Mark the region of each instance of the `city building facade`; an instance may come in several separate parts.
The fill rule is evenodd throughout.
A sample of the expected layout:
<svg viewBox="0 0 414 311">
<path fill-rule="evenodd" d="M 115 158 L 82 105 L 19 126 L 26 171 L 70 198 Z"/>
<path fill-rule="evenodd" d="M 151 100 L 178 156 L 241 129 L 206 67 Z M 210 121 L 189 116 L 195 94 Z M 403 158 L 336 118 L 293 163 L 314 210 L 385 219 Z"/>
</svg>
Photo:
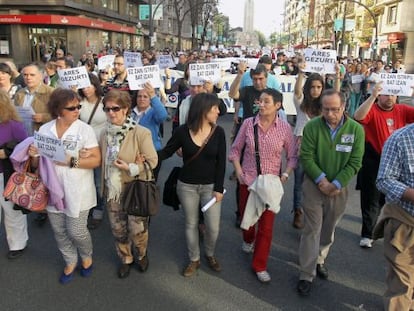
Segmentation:
<svg viewBox="0 0 414 311">
<path fill-rule="evenodd" d="M 411 20 L 414 12 L 414 1 L 410 0 L 291 0 L 285 1 L 284 20 L 284 36 L 288 37 L 289 47 L 301 48 L 305 47 L 337 49 L 338 55 L 346 57 L 372 58 L 381 59 L 386 62 L 392 62 L 399 60 L 414 72 L 414 25 Z"/>
<path fill-rule="evenodd" d="M 183 20 L 181 35 L 181 47 L 177 46 L 176 35 L 178 31 L 177 21 L 174 16 L 173 0 L 148 1 L 132 0 L 44 0 L 33 1 L 12 0 L 3 0 L 0 5 L 0 59 L 12 59 L 18 64 L 22 64 L 32 61 L 42 61 L 47 56 L 59 48 L 71 53 L 77 59 L 88 50 L 98 54 L 105 49 L 117 48 L 135 50 L 147 49 L 153 46 L 158 49 L 166 48 L 184 50 L 191 48 L 191 39 L 192 29 L 188 18 Z M 152 2 L 154 8 L 153 17 L 157 10 L 161 11 L 161 18 L 152 20 L 152 33 L 150 33 L 150 18 L 142 18 L 141 5 L 147 5 Z"/>
</svg>

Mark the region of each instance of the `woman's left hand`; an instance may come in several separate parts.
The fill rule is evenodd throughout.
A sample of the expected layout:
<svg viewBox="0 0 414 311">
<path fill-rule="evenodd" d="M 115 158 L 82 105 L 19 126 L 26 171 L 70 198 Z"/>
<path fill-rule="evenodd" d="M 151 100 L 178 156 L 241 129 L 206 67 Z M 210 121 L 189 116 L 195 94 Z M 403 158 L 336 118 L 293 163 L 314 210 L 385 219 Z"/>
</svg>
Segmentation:
<svg viewBox="0 0 414 311">
<path fill-rule="evenodd" d="M 224 194 L 219 192 L 215 192 L 214 190 L 213 195 L 215 198 L 217 202 L 218 202 L 222 201 Z"/>
<path fill-rule="evenodd" d="M 129 171 L 129 167 L 128 163 L 118 158 L 113 162 L 113 164 L 114 166 L 121 170 Z"/>
</svg>

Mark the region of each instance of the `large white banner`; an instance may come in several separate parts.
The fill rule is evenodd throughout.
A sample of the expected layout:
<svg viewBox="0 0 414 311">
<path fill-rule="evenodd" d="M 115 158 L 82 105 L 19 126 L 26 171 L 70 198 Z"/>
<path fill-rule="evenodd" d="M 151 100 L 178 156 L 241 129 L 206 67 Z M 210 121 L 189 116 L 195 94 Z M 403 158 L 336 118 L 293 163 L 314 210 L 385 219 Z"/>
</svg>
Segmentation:
<svg viewBox="0 0 414 311">
<path fill-rule="evenodd" d="M 281 84 L 281 91 L 283 95 L 283 104 L 285 111 L 287 115 L 296 115 L 296 111 L 295 107 L 293 103 L 293 97 L 294 87 L 296 80 L 296 76 L 278 76 L 277 78 Z M 234 80 L 237 74 L 226 73 L 222 78 L 223 86 L 221 92 L 217 94 L 219 98 L 223 99 L 223 100 L 227 106 L 227 113 L 234 113 L 234 102 L 228 95 L 231 84 Z M 168 102 L 167 102 L 165 107 L 176 108 L 178 103 L 178 93 L 175 93 L 167 95 Z M 183 72 L 181 71 L 170 70 L 171 80 L 171 86 L 175 81 L 177 79 L 183 77 Z M 162 80 L 165 81 L 165 75 L 166 74 L 162 73 Z"/>
</svg>

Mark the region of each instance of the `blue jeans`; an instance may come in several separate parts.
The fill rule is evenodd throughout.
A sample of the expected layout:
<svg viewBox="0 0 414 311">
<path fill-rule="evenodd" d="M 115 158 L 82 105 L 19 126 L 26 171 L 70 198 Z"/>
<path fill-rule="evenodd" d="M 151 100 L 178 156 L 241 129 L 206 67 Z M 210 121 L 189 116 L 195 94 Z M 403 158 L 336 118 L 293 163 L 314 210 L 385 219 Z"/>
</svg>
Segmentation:
<svg viewBox="0 0 414 311">
<path fill-rule="evenodd" d="M 186 225 L 185 232 L 189 257 L 191 261 L 196 261 L 200 260 L 199 233 L 198 229 L 200 202 L 203 207 L 213 196 L 213 184 L 199 185 L 201 184 L 189 184 L 178 181 L 177 186 L 177 193 L 184 211 Z M 215 247 L 219 232 L 221 209 L 221 202 L 216 202 L 213 206 L 208 209 L 204 214 L 206 228 L 206 232 L 204 238 L 205 256 L 214 256 Z"/>
<path fill-rule="evenodd" d="M 304 171 L 302 166 L 300 162 L 299 161 L 296 168 L 294 171 L 294 183 L 293 204 L 293 209 L 294 211 L 303 207 L 301 205 L 302 201 L 302 185 L 304 178 Z"/>
</svg>

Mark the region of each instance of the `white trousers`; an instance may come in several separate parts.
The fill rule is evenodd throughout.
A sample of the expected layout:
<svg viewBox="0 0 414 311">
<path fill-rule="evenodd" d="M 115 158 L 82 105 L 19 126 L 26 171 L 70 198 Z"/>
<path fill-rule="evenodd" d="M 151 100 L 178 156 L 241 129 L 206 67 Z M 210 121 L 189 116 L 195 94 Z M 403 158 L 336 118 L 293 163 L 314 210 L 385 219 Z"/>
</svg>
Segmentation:
<svg viewBox="0 0 414 311">
<path fill-rule="evenodd" d="M 0 207 L 1 205 L 0 214 L 0 224 L 1 220 L 2 210 L 4 213 L 4 221 L 5 229 L 9 250 L 20 250 L 26 247 L 28 239 L 27 220 L 27 216 L 22 213 L 21 211 L 12 209 L 14 205 L 11 201 L 6 201 L 3 196 L 4 186 L 4 180 L 3 173 L 0 173 Z"/>
</svg>

